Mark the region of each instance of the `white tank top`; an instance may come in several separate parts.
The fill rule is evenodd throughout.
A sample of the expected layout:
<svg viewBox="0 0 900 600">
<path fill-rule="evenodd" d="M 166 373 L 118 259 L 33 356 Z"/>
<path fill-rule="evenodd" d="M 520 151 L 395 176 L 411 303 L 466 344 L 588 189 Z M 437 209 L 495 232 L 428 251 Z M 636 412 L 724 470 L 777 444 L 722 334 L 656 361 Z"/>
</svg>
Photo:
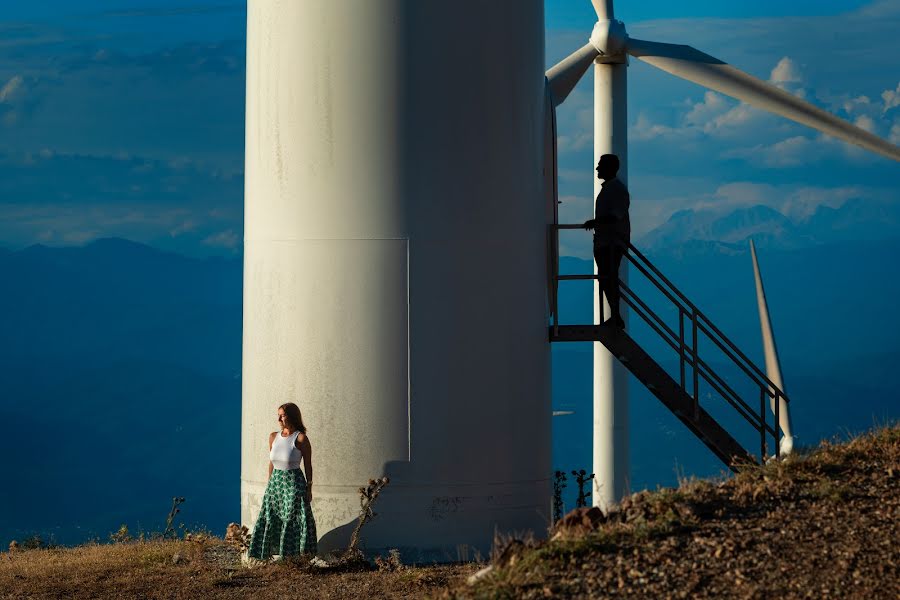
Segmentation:
<svg viewBox="0 0 900 600">
<path fill-rule="evenodd" d="M 283 437 L 280 432 L 277 433 L 271 447 L 270 458 L 274 468 L 283 471 L 291 470 L 300 468 L 302 457 L 300 450 L 296 448 L 295 442 L 300 432 L 296 431 L 287 437 Z"/>
</svg>

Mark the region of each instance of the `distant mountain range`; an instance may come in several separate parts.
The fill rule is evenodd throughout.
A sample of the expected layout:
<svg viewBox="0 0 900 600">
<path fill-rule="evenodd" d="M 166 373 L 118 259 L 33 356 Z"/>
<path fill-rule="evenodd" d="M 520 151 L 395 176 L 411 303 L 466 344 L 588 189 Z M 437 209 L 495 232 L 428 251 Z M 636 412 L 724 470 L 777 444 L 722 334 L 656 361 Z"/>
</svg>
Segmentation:
<svg viewBox="0 0 900 600">
<path fill-rule="evenodd" d="M 239 516 L 239 478 L 242 267 L 240 258 L 196 260 L 120 239 L 105 239 L 80 247 L 51 248 L 37 245 L 18 251 L 0 251 L 0 332 L 0 456 L 4 456 L 4 485 L 0 487 L 0 543 L 32 533 L 54 534 L 58 541 L 72 543 L 106 535 L 125 522 L 132 528 L 160 529 L 174 494 L 187 497 L 182 514 L 186 523 L 220 529 Z M 900 354 L 900 313 L 895 309 L 900 293 L 895 263 L 900 241 L 884 240 L 864 243 L 824 243 L 797 249 L 760 248 L 760 256 L 789 391 L 795 403 L 795 426 L 802 444 L 899 416 L 898 385 L 893 377 Z M 742 243 L 702 241 L 652 253 L 658 266 L 750 356 L 762 362 L 750 260 Z M 711 474 L 722 469 L 703 446 L 637 382 L 632 387 L 632 479 L 634 488 L 675 482 L 675 462 L 684 474 Z M 553 348 L 554 406 L 577 413 L 554 419 L 554 466 L 565 469 L 590 468 L 591 359 L 589 344 Z M 591 287 L 585 282 L 566 282 L 559 288 L 563 322 L 588 322 L 591 318 Z M 633 319 L 633 334 L 667 366 L 674 359 Z M 717 232 L 757 230 L 737 215 L 717 225 Z M 563 272 L 590 272 L 591 262 L 564 257 Z M 639 276 L 632 274 L 632 287 L 651 298 Z M 570 484 L 566 497 L 571 504 L 575 487 Z"/>
<path fill-rule="evenodd" d="M 674 213 L 667 222 L 646 234 L 638 242 L 639 246 L 649 253 L 669 252 L 694 254 L 700 251 L 714 249 L 723 253 L 746 248 L 749 239 L 753 237 L 756 247 L 775 250 L 797 249 L 822 244 L 860 240 L 872 241 L 900 238 L 900 203 L 875 202 L 870 200 L 852 199 L 837 208 L 819 206 L 812 214 L 800 219 L 792 219 L 770 207 L 762 205 L 744 207 L 728 211 L 712 209 L 684 210 Z"/>
<path fill-rule="evenodd" d="M 157 250 L 145 245 L 121 239 L 101 239 L 81 247 L 49 247 L 38 245 L 0 255 L 0 271 L 6 292 L 0 296 L 3 342 L 0 346 L 0 358 L 31 356 L 100 361 L 132 359 L 157 361 L 161 359 L 207 373 L 228 376 L 240 374 L 242 262 L 240 258 L 198 260 Z"/>
</svg>

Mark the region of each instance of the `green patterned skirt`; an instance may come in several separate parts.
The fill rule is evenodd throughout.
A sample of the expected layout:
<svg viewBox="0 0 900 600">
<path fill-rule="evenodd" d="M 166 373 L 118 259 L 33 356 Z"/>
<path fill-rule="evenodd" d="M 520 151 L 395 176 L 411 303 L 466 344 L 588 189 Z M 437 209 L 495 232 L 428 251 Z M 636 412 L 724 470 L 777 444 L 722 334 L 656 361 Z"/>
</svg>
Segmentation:
<svg viewBox="0 0 900 600">
<path fill-rule="evenodd" d="M 317 539 L 314 519 L 310 505 L 306 498 L 307 484 L 301 468 L 285 471 L 273 469 L 262 500 L 261 509 L 250 540 L 248 557 L 264 561 L 275 555 L 284 557 L 307 553 L 315 554 L 317 550 Z"/>
</svg>

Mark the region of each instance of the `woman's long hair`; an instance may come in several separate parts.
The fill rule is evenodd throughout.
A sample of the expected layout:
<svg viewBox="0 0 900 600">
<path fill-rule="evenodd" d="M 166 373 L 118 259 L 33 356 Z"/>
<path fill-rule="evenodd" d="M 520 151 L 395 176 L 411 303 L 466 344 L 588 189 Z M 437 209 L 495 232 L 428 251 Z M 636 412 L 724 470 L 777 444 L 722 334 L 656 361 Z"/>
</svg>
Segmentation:
<svg viewBox="0 0 900 600">
<path fill-rule="evenodd" d="M 285 403 L 278 407 L 284 411 L 286 424 L 290 426 L 291 428 L 300 432 L 301 433 L 306 434 L 306 428 L 302 420 L 301 412 L 298 406 L 293 403 Z"/>
</svg>

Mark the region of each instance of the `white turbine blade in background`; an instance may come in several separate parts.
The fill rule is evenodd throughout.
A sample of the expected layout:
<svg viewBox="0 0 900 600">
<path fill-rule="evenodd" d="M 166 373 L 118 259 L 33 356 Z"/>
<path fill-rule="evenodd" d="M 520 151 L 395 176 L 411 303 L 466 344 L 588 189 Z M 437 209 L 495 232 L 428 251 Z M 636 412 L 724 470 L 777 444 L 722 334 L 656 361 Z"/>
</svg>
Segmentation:
<svg viewBox="0 0 900 600">
<path fill-rule="evenodd" d="M 593 62 L 600 53 L 592 44 L 588 43 L 578 50 L 549 69 L 546 73 L 552 95 L 554 108 L 563 103 Z"/>
<path fill-rule="evenodd" d="M 591 0 L 599 21 L 614 19 L 613 0 Z"/>
<path fill-rule="evenodd" d="M 786 393 L 784 385 L 773 332 L 754 244 L 751 238 L 750 245 L 756 287 L 757 299 L 767 376 L 782 392 Z M 779 398 L 779 425 L 784 435 L 780 444 L 780 455 L 790 455 L 793 447 L 793 439 L 789 409 L 789 403 L 783 398 Z M 774 399 L 770 399 L 771 406 L 774 413 Z"/>
<path fill-rule="evenodd" d="M 760 80 L 690 46 L 654 42 L 629 38 L 627 44 L 627 53 L 666 72 L 745 102 L 756 107 L 792 120 L 830 135 L 900 162 L 900 148 L 877 136 L 807 102 L 769 83 Z"/>
</svg>

